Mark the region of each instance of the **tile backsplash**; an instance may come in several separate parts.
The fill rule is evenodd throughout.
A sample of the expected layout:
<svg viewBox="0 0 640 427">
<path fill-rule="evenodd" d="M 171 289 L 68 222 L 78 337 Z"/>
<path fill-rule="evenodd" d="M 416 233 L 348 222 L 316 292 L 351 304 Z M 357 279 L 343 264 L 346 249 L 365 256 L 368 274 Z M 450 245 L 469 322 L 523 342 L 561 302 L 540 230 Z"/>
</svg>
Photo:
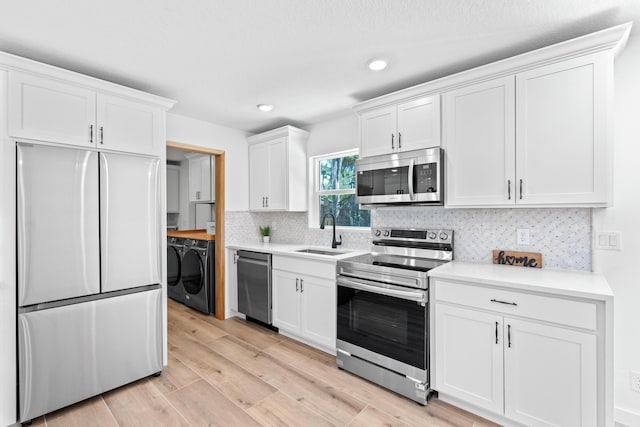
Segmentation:
<svg viewBox="0 0 640 427">
<path fill-rule="evenodd" d="M 543 268 L 582 270 L 591 271 L 591 209 L 581 208 L 528 209 L 445 209 L 441 207 L 385 207 L 372 210 L 372 227 L 425 228 L 445 228 L 454 230 L 454 259 L 474 262 L 491 263 L 491 250 L 498 249 L 543 253 Z M 331 242 L 331 226 L 321 230 L 308 228 L 307 213 L 276 212 L 270 213 L 232 212 L 226 213 L 226 244 L 260 241 L 258 225 L 272 225 L 272 241 L 280 243 L 297 243 L 316 246 L 329 246 Z M 370 246 L 370 232 L 348 231 L 337 230 L 337 234 L 342 234 L 344 248 L 368 250 Z M 519 227 L 530 229 L 530 245 L 516 245 L 516 231 Z"/>
</svg>

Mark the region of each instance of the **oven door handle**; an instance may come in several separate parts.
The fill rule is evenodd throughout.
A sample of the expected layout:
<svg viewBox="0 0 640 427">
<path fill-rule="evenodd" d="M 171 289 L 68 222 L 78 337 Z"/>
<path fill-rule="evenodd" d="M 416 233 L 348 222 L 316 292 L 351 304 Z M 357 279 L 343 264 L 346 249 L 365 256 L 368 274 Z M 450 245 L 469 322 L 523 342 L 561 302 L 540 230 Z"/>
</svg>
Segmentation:
<svg viewBox="0 0 640 427">
<path fill-rule="evenodd" d="M 421 290 L 419 291 L 409 291 L 394 289 L 376 284 L 369 284 L 359 281 L 351 280 L 344 277 L 338 277 L 338 285 L 341 286 L 358 290 L 366 291 L 378 294 L 418 302 L 416 303 L 426 304 L 428 300 L 427 292 Z"/>
</svg>

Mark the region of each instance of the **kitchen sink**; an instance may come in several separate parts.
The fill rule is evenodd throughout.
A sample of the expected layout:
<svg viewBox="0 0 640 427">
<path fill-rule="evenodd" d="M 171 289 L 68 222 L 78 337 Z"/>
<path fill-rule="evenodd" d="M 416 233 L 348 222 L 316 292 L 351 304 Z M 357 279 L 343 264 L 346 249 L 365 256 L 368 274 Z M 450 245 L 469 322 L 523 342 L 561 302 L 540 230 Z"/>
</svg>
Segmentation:
<svg viewBox="0 0 640 427">
<path fill-rule="evenodd" d="M 313 254 L 334 256 L 344 254 L 348 252 L 339 251 L 325 250 L 319 249 L 308 248 L 304 249 L 296 250 L 296 252 Z"/>
</svg>

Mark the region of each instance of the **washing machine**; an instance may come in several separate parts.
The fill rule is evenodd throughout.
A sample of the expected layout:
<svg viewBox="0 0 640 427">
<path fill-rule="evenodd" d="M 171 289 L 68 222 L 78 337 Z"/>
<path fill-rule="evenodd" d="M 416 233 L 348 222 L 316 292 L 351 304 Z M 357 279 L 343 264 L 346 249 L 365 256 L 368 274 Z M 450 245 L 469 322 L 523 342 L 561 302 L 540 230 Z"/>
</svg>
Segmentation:
<svg viewBox="0 0 640 427">
<path fill-rule="evenodd" d="M 182 303 L 184 302 L 184 289 L 181 278 L 182 272 L 182 260 L 185 243 L 185 238 L 169 237 L 167 239 L 167 296 Z"/>
<path fill-rule="evenodd" d="M 214 288 L 215 280 L 214 241 L 208 240 L 194 240 L 188 239 L 185 243 L 182 259 L 182 266 L 181 281 L 183 289 L 183 297 L 181 301 L 187 306 L 204 313 L 209 314 L 214 314 Z"/>
</svg>

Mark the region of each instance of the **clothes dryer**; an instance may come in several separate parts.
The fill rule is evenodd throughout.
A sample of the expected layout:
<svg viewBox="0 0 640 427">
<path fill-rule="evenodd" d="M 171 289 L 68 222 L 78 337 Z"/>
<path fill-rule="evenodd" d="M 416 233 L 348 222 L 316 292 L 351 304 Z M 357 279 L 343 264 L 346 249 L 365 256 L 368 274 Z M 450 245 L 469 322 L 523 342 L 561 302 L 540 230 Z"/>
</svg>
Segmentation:
<svg viewBox="0 0 640 427">
<path fill-rule="evenodd" d="M 214 314 L 214 286 L 215 280 L 214 241 L 206 240 L 191 240 L 187 239 L 182 259 L 182 274 L 183 298 L 181 302 L 190 307 L 206 314 Z"/>
</svg>

